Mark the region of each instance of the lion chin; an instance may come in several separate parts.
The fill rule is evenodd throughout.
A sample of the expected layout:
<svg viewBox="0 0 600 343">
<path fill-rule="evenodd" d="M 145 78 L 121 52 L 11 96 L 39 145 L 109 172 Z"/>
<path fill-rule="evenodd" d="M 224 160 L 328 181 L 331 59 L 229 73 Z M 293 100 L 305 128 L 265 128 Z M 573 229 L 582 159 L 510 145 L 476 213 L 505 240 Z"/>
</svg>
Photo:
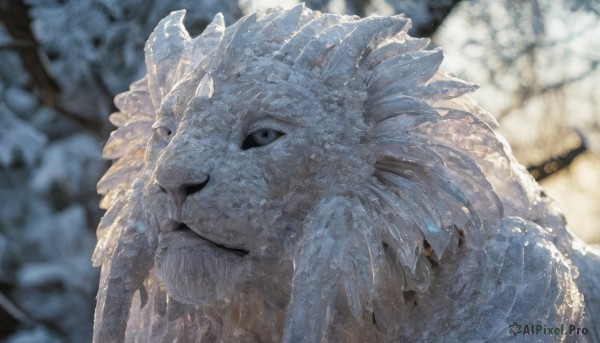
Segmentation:
<svg viewBox="0 0 600 343">
<path fill-rule="evenodd" d="M 97 185 L 107 212 L 99 226 L 94 264 L 103 265 L 94 328 L 94 342 L 172 342 L 307 342 L 500 341 L 510 339 L 510 325 L 545 323 L 549 326 L 574 325 L 589 332 L 582 340 L 600 341 L 600 330 L 591 324 L 599 319 L 600 254 L 570 235 L 561 213 L 512 155 L 504 139 L 495 132 L 498 123 L 466 95 L 478 88 L 441 71 L 442 49 L 426 50 L 429 40 L 409 37 L 410 20 L 401 16 L 360 18 L 316 12 L 301 5 L 289 10 L 274 9 L 252 14 L 226 28 L 220 13 L 199 37 L 191 38 L 183 26 L 184 11 L 173 12 L 158 24 L 145 46 L 148 75 L 114 100 L 120 111 L 110 118 L 119 127 L 105 145 L 105 157 L 117 160 Z M 567 342 L 571 336 L 550 337 L 555 342 Z"/>
<path fill-rule="evenodd" d="M 227 296 L 234 294 L 241 289 L 240 285 L 249 280 L 249 272 L 252 268 L 247 260 L 243 260 L 243 253 L 218 246 L 192 232 L 174 232 L 160 235 L 158 249 L 155 258 L 156 263 L 165 285 L 167 292 L 176 300 L 184 304 L 199 305 L 211 305 Z"/>
</svg>

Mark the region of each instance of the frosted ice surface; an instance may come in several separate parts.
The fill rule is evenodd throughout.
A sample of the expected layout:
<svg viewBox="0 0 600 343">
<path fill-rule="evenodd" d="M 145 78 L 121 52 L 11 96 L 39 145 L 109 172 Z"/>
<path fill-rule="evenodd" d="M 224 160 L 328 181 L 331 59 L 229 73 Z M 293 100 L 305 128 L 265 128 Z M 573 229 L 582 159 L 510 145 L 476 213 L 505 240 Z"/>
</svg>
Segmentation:
<svg viewBox="0 0 600 343">
<path fill-rule="evenodd" d="M 577 337 L 578 341 L 600 341 L 600 333 L 593 323 L 599 317 L 598 290 L 600 258 L 597 252 L 571 236 L 558 209 L 514 158 L 504 140 L 494 132 L 495 120 L 465 95 L 478 86 L 450 77 L 439 68 L 443 58 L 442 49 L 424 50 L 427 41 L 409 38 L 407 18 L 398 17 L 360 18 L 316 13 L 301 5 L 288 11 L 277 9 L 255 13 L 226 28 L 218 14 L 203 34 L 192 39 L 182 24 L 185 11 L 174 12 L 160 22 L 145 46 L 148 75 L 115 99 L 120 111 L 110 119 L 119 127 L 107 142 L 104 157 L 118 159 L 97 186 L 108 212 L 100 225 L 94 263 L 103 266 L 95 321 L 94 342 L 133 341 L 250 342 L 510 341 L 509 324 L 517 323 L 585 326 L 589 335 Z M 571 336 L 555 336 L 553 342 L 572 341 Z"/>
</svg>

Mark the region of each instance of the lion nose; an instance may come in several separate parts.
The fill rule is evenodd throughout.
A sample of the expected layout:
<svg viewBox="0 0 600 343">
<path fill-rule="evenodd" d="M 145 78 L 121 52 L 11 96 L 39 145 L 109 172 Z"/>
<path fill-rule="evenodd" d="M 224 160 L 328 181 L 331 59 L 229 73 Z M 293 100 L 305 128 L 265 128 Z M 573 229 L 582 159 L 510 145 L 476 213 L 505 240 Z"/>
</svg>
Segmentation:
<svg viewBox="0 0 600 343">
<path fill-rule="evenodd" d="M 156 161 L 156 168 L 154 171 L 154 180 L 157 187 L 160 191 L 166 193 L 174 206 L 175 214 L 180 212 L 186 200 L 190 197 L 206 189 L 211 179 L 209 171 L 214 169 L 213 162 L 210 157 L 216 155 L 215 148 L 219 146 L 219 142 L 209 138 L 199 140 L 192 136 L 180 133 L 175 135 L 169 143 L 161 152 Z"/>
<path fill-rule="evenodd" d="M 160 190 L 168 194 L 168 195 L 176 206 L 179 207 L 185 202 L 188 197 L 192 195 L 201 191 L 209 183 L 210 177 L 209 175 L 205 175 L 204 180 L 200 182 L 195 183 L 191 183 L 183 181 L 178 183 L 176 177 L 168 179 L 157 177 L 157 184 Z"/>
<path fill-rule="evenodd" d="M 177 208 L 181 207 L 187 198 L 203 190 L 209 183 L 210 177 L 204 168 L 193 162 L 198 159 L 194 153 L 189 151 L 167 151 L 157 162 L 157 167 L 155 171 L 155 181 L 158 188 L 161 192 L 167 193 L 169 197 Z"/>
<path fill-rule="evenodd" d="M 187 197 L 195 193 L 199 192 L 208 184 L 210 177 L 211 176 L 207 175 L 205 181 L 195 184 L 185 184 L 181 186 L 182 190 L 182 192 L 185 192 L 186 197 Z"/>
</svg>

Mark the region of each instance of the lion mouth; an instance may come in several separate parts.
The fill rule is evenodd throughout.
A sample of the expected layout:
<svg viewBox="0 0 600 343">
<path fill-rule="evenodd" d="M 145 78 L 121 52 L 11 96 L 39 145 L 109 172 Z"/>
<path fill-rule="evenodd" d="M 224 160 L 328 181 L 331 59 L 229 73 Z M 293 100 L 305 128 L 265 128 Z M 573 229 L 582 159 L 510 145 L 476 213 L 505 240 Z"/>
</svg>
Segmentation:
<svg viewBox="0 0 600 343">
<path fill-rule="evenodd" d="M 174 232 L 187 232 L 192 233 L 199 238 L 213 245 L 217 248 L 221 249 L 225 251 L 242 257 L 246 256 L 249 252 L 248 250 L 237 248 L 230 247 L 220 244 L 200 235 L 189 227 L 189 226 L 184 223 L 179 223 L 175 228 Z"/>
</svg>

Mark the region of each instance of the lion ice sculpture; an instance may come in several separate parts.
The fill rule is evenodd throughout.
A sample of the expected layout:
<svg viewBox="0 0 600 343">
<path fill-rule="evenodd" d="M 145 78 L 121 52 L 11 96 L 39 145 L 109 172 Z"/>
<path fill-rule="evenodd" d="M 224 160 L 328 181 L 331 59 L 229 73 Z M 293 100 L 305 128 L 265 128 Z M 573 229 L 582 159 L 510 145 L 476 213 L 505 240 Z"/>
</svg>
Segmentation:
<svg viewBox="0 0 600 343">
<path fill-rule="evenodd" d="M 598 289 L 600 257 L 566 230 L 563 216 L 512 156 L 508 145 L 494 132 L 495 120 L 465 95 L 477 88 L 438 70 L 444 56 L 440 49 L 424 50 L 430 41 L 407 36 L 410 21 L 401 16 L 360 18 L 314 12 L 301 5 L 290 10 L 275 9 L 251 15 L 226 28 L 219 14 L 199 37 L 191 39 L 182 24 L 184 11 L 174 12 L 160 22 L 145 46 L 148 75 L 114 100 L 120 111 L 110 117 L 117 127 L 104 147 L 105 158 L 117 160 L 97 185 L 107 211 L 98 228 L 99 240 L 92 261 L 102 269 L 94 331 L 94 342 L 286 342 L 499 341 L 515 339 L 508 330 L 511 324 L 573 325 L 586 330 L 586 334 L 549 336 L 553 341 L 599 341 Z"/>
</svg>

